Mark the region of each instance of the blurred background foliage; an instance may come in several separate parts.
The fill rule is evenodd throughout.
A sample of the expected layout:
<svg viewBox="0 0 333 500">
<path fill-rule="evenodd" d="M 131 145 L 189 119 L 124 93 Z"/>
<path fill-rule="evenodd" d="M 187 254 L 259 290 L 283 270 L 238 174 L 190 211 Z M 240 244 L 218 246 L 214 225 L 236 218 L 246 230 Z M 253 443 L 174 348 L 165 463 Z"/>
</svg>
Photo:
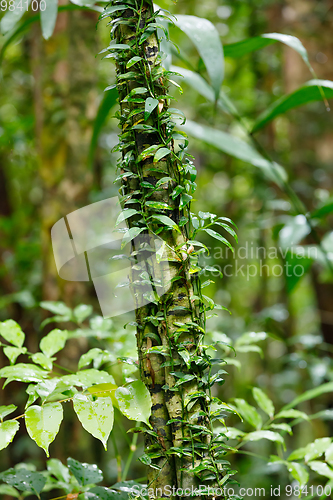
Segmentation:
<svg viewBox="0 0 333 500">
<path fill-rule="evenodd" d="M 288 192 L 264 177 L 261 170 L 248 163 L 227 155 L 198 138 L 190 140 L 190 151 L 195 157 L 198 187 L 193 209 L 229 217 L 238 225 L 239 242 L 234 254 L 214 246 L 206 263 L 220 268 L 224 275 L 222 279 L 216 276 L 203 292 L 232 312 L 220 311 L 208 321 L 207 342 L 235 341 L 246 332 L 266 332 L 261 341 L 238 350 L 236 358 L 229 352 L 226 383 L 214 389 L 220 399 L 243 398 L 253 405 L 252 386 L 260 387 L 270 396 L 277 410 L 303 392 L 333 379 L 333 231 L 332 159 L 333 155 L 332 115 L 321 100 L 283 113 L 254 134 L 255 139 L 273 160 L 282 165 L 288 174 Z M 117 141 L 116 104 L 103 122 L 98 112 L 104 88 L 115 82 L 114 65 L 96 54 L 109 44 L 109 30 L 106 19 L 98 23 L 98 12 L 76 10 L 59 13 L 54 34 L 48 41 L 42 39 L 39 25 L 35 24 L 7 47 L 1 68 L 0 119 L 0 320 L 14 318 L 27 334 L 29 351 L 34 351 L 42 335 L 55 327 L 55 323 L 39 326 L 48 313 L 37 305 L 43 300 L 62 301 L 72 308 L 81 303 L 92 304 L 96 315 L 101 314 L 93 287 L 88 283 L 66 282 L 57 277 L 51 246 L 50 229 L 57 220 L 75 209 L 117 194 L 119 186 L 114 184 L 117 153 L 109 153 Z M 191 121 L 229 133 L 247 142 L 252 141 L 245 129 L 251 130 L 258 116 L 280 97 L 296 90 L 313 77 L 300 55 L 290 47 L 277 43 L 240 57 L 226 57 L 222 91 L 236 107 L 243 120 L 237 120 L 202 96 L 184 81 L 182 95 L 176 90 L 177 105 Z M 307 49 L 311 64 L 320 80 L 333 80 L 332 38 L 333 4 L 331 0 L 211 0 L 203 2 L 179 0 L 176 5 L 166 0 L 158 4 L 174 13 L 192 14 L 212 20 L 224 45 L 266 33 L 284 33 L 298 37 Z M 126 462 L 131 438 L 125 431 L 131 426 L 117 413 L 114 433 L 107 452 L 80 427 L 66 404 L 67 419 L 50 451 L 51 455 L 64 461 L 68 456 L 100 465 L 109 483 L 117 481 Z M 136 367 L 116 360 L 121 357 L 136 359 L 134 328 L 122 326 L 135 318 L 129 314 L 108 321 L 105 336 L 94 327 L 91 334 L 72 339 L 62 354 L 61 363 L 71 369 L 83 353 L 94 346 L 109 349 L 113 357 L 110 369 L 117 380 L 126 381 Z M 296 449 L 317 438 L 333 435 L 333 401 L 330 393 L 299 405 L 299 409 L 318 417 L 296 424 L 293 436 L 286 436 L 288 451 Z M 240 454 L 232 458 L 243 486 L 259 487 L 290 483 L 286 469 L 250 454 Z M 4 450 L 0 455 L 1 471 L 23 460 L 42 468 L 46 465 L 44 453 L 20 430 L 10 451 Z M 181 57 L 173 50 L 173 64 L 196 71 L 205 77 L 205 68 L 192 42 L 174 26 L 170 31 L 171 37 L 181 49 Z M 24 396 L 15 382 L 0 392 L 0 404 L 24 404 Z M 264 440 L 246 445 L 245 450 L 268 457 L 274 452 L 274 444 Z M 291 255 L 291 247 L 308 248 L 318 244 L 317 238 L 324 242 L 315 259 Z M 311 233 L 289 190 L 294 192 L 310 215 L 315 232 Z M 139 461 L 133 461 L 127 479 L 137 479 L 145 474 Z M 298 264 L 305 269 L 301 276 L 287 275 Z M 91 151 L 92 134 L 100 128 L 96 145 Z M 224 356 L 226 351 L 217 343 L 217 357 Z M 210 247 L 213 243 L 208 237 L 201 240 Z M 8 364 L 1 352 L 0 365 Z M 140 438 L 135 457 L 142 451 Z M 60 326 L 74 329 L 65 322 Z"/>
</svg>

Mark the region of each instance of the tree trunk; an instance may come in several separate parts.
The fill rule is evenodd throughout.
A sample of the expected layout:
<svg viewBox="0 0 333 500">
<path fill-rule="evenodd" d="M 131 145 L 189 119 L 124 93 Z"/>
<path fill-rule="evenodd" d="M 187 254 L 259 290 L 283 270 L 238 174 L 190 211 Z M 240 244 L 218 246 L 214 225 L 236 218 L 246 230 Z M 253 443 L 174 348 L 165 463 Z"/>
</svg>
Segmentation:
<svg viewBox="0 0 333 500">
<path fill-rule="evenodd" d="M 131 286 L 136 302 L 137 342 L 141 377 L 150 392 L 153 404 L 150 422 L 154 432 L 145 434 L 145 458 L 149 465 L 148 485 L 154 489 L 157 497 L 167 497 L 165 487 L 196 488 L 200 464 L 207 480 L 219 485 L 220 473 L 210 444 L 212 433 L 209 416 L 206 390 L 210 381 L 210 374 L 204 384 L 204 370 L 211 364 L 201 344 L 204 335 L 205 309 L 201 300 L 200 283 L 197 273 L 190 274 L 191 254 L 195 254 L 193 246 L 188 240 L 190 225 L 190 193 L 194 190 L 195 168 L 184 152 L 175 154 L 173 138 L 173 126 L 168 109 L 168 76 L 162 67 L 151 1 L 132 1 L 126 3 L 134 6 L 112 13 L 112 32 L 116 37 L 116 43 L 125 45 L 114 49 L 117 69 L 117 83 L 121 112 L 119 116 L 122 132 L 117 150 L 123 152 L 119 164 L 122 179 L 123 209 L 136 209 L 138 213 L 127 219 L 130 231 L 142 231 L 141 235 L 132 240 L 132 257 L 136 258 L 132 265 Z M 151 283 L 154 290 L 153 301 L 145 305 L 143 284 L 145 280 Z M 154 250 L 158 237 L 164 251 L 163 262 L 158 262 Z M 160 279 L 164 285 L 164 293 L 157 294 Z M 167 154 L 160 160 L 156 151 Z M 154 107 L 149 117 L 148 102 Z M 186 195 L 177 195 L 177 189 Z"/>
</svg>

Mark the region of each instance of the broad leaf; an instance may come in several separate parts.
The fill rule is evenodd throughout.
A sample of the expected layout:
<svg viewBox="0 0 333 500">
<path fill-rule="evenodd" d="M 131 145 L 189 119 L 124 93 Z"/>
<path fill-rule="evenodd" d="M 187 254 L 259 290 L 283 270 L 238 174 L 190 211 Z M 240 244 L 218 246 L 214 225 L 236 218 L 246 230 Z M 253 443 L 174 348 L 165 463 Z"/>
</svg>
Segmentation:
<svg viewBox="0 0 333 500">
<path fill-rule="evenodd" d="M 262 34 L 261 36 L 253 37 L 234 43 L 224 45 L 224 53 L 226 57 L 230 57 L 237 58 L 277 42 L 278 41 L 292 48 L 299 53 L 308 67 L 310 68 L 307 51 L 299 39 L 293 36 L 279 33 Z"/>
<path fill-rule="evenodd" d="M 1 480 L 23 492 L 32 492 L 38 496 L 44 487 L 46 483 L 46 478 L 41 473 L 28 470 L 23 468 L 19 469 L 14 469 L 12 468 L 0 474 L 0 480 Z"/>
<path fill-rule="evenodd" d="M 84 429 L 102 442 L 106 451 L 107 447 L 107 441 L 113 426 L 114 418 L 114 412 L 111 397 L 100 397 L 93 401 L 92 397 L 81 394 L 76 394 L 73 399 L 74 409 Z"/>
<path fill-rule="evenodd" d="M 141 213 L 139 212 L 135 209 L 124 209 L 119 215 L 116 222 L 116 226 L 117 226 L 122 222 L 127 219 L 136 214 L 137 214 Z"/>
<path fill-rule="evenodd" d="M 145 423 L 150 427 L 149 418 L 151 414 L 151 407 L 152 403 L 150 394 L 144 383 L 141 381 L 130 382 L 126 387 L 118 387 L 115 393 L 115 396 L 118 402 L 120 411 L 130 420 L 141 421 Z"/>
<path fill-rule="evenodd" d="M 81 486 L 85 486 L 91 484 L 95 484 L 100 482 L 103 480 L 103 476 L 102 471 L 98 468 L 96 464 L 92 464 L 82 463 L 69 457 L 67 460 L 67 464 L 69 469 L 72 473 L 78 482 Z"/>
<path fill-rule="evenodd" d="M 42 406 L 30 406 L 25 413 L 25 420 L 28 433 L 30 436 L 37 444 L 39 446 L 45 450 L 47 456 L 49 456 L 48 448 L 50 444 L 53 441 L 59 430 L 60 424 L 63 418 L 63 409 L 61 403 L 55 402 L 57 403 L 48 403 Z"/>
<path fill-rule="evenodd" d="M 47 40 L 52 36 L 55 26 L 57 18 L 58 12 L 58 0 L 45 0 L 44 3 L 47 7 L 43 10 L 40 9 L 41 26 L 43 38 Z"/>
<path fill-rule="evenodd" d="M 235 401 L 237 408 L 239 412 L 243 418 L 245 420 L 257 429 L 260 429 L 262 425 L 262 419 L 261 417 L 255 408 L 247 403 L 244 399 L 235 399 Z"/>
<path fill-rule="evenodd" d="M 93 369 L 88 369 L 77 372 L 76 374 L 63 376 L 61 380 L 65 383 L 68 383 L 78 387 L 81 387 L 85 389 L 95 384 L 99 384 L 110 383 L 114 384 L 115 382 L 113 376 L 105 371 L 101 370 Z"/>
<path fill-rule="evenodd" d="M 170 218 L 168 216 L 162 215 L 156 214 L 158 215 L 153 215 L 152 218 L 157 220 L 163 224 L 163 225 L 176 229 L 179 233 L 180 231 L 176 223 Z"/>
<path fill-rule="evenodd" d="M 14 380 L 27 383 L 30 382 L 39 382 L 48 376 L 48 372 L 43 370 L 42 369 L 31 364 L 19 363 L 13 366 L 8 366 L 0 369 L 0 378 L 2 377 L 7 378 L 5 385 Z"/>
<path fill-rule="evenodd" d="M 145 122 L 149 117 L 150 115 L 157 106 L 159 102 L 158 99 L 153 99 L 155 98 L 148 97 L 145 102 L 145 107 L 144 116 Z"/>
<path fill-rule="evenodd" d="M 117 103 L 118 93 L 116 88 L 111 88 L 113 89 L 108 90 L 100 104 L 96 117 L 94 121 L 92 135 L 89 149 L 88 162 L 89 167 L 92 168 L 93 166 L 96 149 L 97 149 L 99 136 L 104 124 L 105 123 L 110 111 Z"/>
<path fill-rule="evenodd" d="M 282 410 L 286 410 L 292 408 L 297 405 L 305 401 L 307 401 L 319 396 L 325 393 L 333 392 L 333 382 L 328 382 L 326 383 L 321 385 L 313 389 L 306 391 L 302 394 L 283 407 Z"/>
<path fill-rule="evenodd" d="M 317 439 L 312 443 L 308 444 L 306 448 L 305 461 L 308 462 L 313 460 L 321 456 L 330 448 L 332 441 L 332 439 L 328 437 L 324 438 L 321 438 Z"/>
<path fill-rule="evenodd" d="M 195 16 L 183 15 L 177 15 L 176 19 L 173 19 L 176 26 L 178 26 L 189 37 L 196 47 L 207 69 L 215 95 L 215 100 L 219 99 L 218 98 L 221 86 L 224 76 L 224 61 L 222 45 L 220 39 L 219 33 L 211 22 L 206 19 L 199 18 Z"/>
<path fill-rule="evenodd" d="M 10 414 L 14 412 L 17 408 L 18 407 L 12 404 L 11 405 L 5 406 L 0 406 L 0 418 L 1 420 Z"/>
<path fill-rule="evenodd" d="M 249 144 L 237 137 L 220 130 L 202 125 L 192 121 L 188 120 L 181 128 L 190 135 L 211 145 L 231 156 L 253 165 L 261 170 L 268 179 L 274 181 L 277 185 L 282 186 L 287 177 L 287 176 L 283 168 L 275 162 L 271 162 L 267 160 Z"/>
<path fill-rule="evenodd" d="M 207 228 L 206 229 L 202 229 L 211 236 L 219 241 L 221 241 L 224 245 L 228 246 L 234 253 L 234 250 L 232 246 L 229 241 L 217 232 L 211 229 Z"/>
<path fill-rule="evenodd" d="M 313 101 L 322 101 L 323 99 L 322 91 L 327 99 L 333 98 L 333 82 L 328 80 L 311 80 L 302 87 L 290 94 L 282 97 L 265 110 L 265 112 L 261 114 L 253 127 L 252 132 L 253 133 L 264 127 L 268 123 L 274 119 L 278 115 L 285 113 L 290 110 Z"/>
<path fill-rule="evenodd" d="M 32 361 L 36 364 L 40 365 L 43 368 L 49 371 L 51 371 L 53 366 L 53 360 L 57 359 L 55 358 L 51 358 L 42 353 L 38 352 L 39 353 L 34 353 L 31 357 Z"/>
<path fill-rule="evenodd" d="M 275 419 L 280 418 L 301 418 L 305 420 L 308 420 L 308 418 L 307 414 L 301 411 L 293 409 L 289 409 L 287 410 L 283 410 L 278 413 L 275 417 Z"/>
<path fill-rule="evenodd" d="M 245 441 L 257 441 L 262 439 L 266 439 L 271 441 L 280 443 L 280 444 L 284 445 L 284 440 L 282 436 L 279 433 L 267 430 L 261 430 L 253 432 L 252 432 L 246 435 L 243 439 Z"/>
<path fill-rule="evenodd" d="M 65 316 L 70 318 L 72 314 L 72 310 L 68 307 L 62 302 L 50 301 L 42 301 L 41 303 L 40 301 L 40 306 L 44 309 L 61 316 Z"/>
<path fill-rule="evenodd" d="M 90 305 L 81 304 L 77 306 L 73 309 L 73 314 L 75 318 L 78 323 L 81 323 L 92 314 L 94 308 Z"/>
<path fill-rule="evenodd" d="M 42 339 L 40 343 L 40 349 L 46 356 L 50 357 L 62 349 L 65 345 L 68 335 L 66 330 L 55 329 L 48 334 L 44 337 Z"/>
<path fill-rule="evenodd" d="M 259 406 L 268 416 L 272 418 L 274 415 L 275 409 L 273 403 L 269 397 L 260 389 L 256 387 L 254 387 L 252 391 L 253 393 L 254 398 Z"/>
<path fill-rule="evenodd" d="M 309 479 L 309 475 L 305 467 L 300 464 L 296 462 L 292 462 L 287 464 L 288 470 L 293 478 L 297 480 L 300 484 L 301 487 L 304 487 L 307 483 Z"/>
<path fill-rule="evenodd" d="M 146 229 L 145 227 L 140 227 L 142 228 L 136 227 L 130 227 L 124 235 L 123 240 L 122 238 L 121 249 L 122 249 L 130 242 L 137 237 L 140 233 Z"/>
<path fill-rule="evenodd" d="M 12 347 L 8 346 L 9 347 L 4 347 L 3 350 L 4 353 L 9 360 L 11 364 L 14 364 L 17 358 L 20 354 L 25 354 L 27 351 L 28 350 L 24 347 L 20 348 L 16 347 Z"/>
<path fill-rule="evenodd" d="M 168 148 L 164 148 L 166 147 L 158 149 L 154 156 L 154 163 L 156 163 L 171 153 L 171 150 Z"/>
<path fill-rule="evenodd" d="M 332 466 L 333 466 L 333 442 L 326 450 L 325 454 L 325 458 L 326 462 Z"/>
<path fill-rule="evenodd" d="M 14 0 L 13 4 L 14 8 L 13 10 L 7 10 L 7 11 L 0 22 L 0 33 L 3 35 L 12 30 L 27 10 L 32 0 L 27 0 L 27 5 L 24 1 L 24 7 L 21 2 L 21 8 L 17 6 L 20 4 L 20 0 Z"/>
<path fill-rule="evenodd" d="M 333 469 L 327 464 L 323 462 L 319 461 L 313 461 L 308 464 L 309 466 L 313 471 L 318 473 L 318 474 L 333 480 Z"/>
<path fill-rule="evenodd" d="M 15 435 L 19 428 L 19 422 L 16 420 L 9 420 L 4 422 L 0 423 L 0 450 L 1 450 L 7 447 L 9 443 L 11 443 Z"/>
<path fill-rule="evenodd" d="M 16 347 L 21 348 L 23 344 L 25 339 L 25 335 L 22 331 L 21 327 L 13 320 L 10 319 L 0 323 L 0 335 L 7 341 Z"/>
</svg>

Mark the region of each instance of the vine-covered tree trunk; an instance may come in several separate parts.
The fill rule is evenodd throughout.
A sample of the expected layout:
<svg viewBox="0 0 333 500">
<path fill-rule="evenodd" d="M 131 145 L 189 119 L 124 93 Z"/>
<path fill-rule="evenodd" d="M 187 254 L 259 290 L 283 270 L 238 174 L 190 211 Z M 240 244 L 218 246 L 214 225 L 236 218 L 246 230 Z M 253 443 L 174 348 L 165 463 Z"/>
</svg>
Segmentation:
<svg viewBox="0 0 333 500">
<path fill-rule="evenodd" d="M 155 489 L 157 497 L 166 496 L 166 487 L 195 490 L 198 484 L 220 484 L 221 473 L 217 464 L 217 444 L 215 452 L 211 443 L 212 431 L 208 408 L 211 379 L 211 361 L 202 345 L 204 332 L 205 314 L 195 262 L 197 254 L 189 236 L 198 219 L 191 220 L 190 204 L 195 185 L 196 172 L 190 156 L 186 154 L 187 139 L 173 128 L 172 113 L 178 111 L 169 108 L 168 72 L 162 67 L 156 28 L 156 18 L 150 1 L 127 0 L 126 4 L 116 1 L 105 12 L 111 16 L 112 34 L 117 39 L 108 48 L 116 60 L 120 109 L 119 118 L 122 131 L 116 150 L 123 152 L 119 161 L 123 210 L 129 227 L 126 239 L 132 246 L 132 265 L 131 286 L 136 302 L 137 341 L 141 376 L 150 392 L 152 400 L 151 431 L 146 432 L 144 461 L 149 465 L 148 486 Z M 145 286 L 150 283 L 153 289 L 153 296 L 150 303 L 145 303 Z M 174 138 L 181 141 L 176 153 Z"/>
</svg>

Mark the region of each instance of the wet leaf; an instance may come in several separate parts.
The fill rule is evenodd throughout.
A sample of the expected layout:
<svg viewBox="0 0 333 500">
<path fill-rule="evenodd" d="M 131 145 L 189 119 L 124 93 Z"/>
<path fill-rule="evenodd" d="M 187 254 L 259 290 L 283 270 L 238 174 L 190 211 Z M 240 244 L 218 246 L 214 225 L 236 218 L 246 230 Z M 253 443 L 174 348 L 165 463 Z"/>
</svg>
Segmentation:
<svg viewBox="0 0 333 500">
<path fill-rule="evenodd" d="M 134 381 L 124 387 L 118 387 L 115 393 L 115 396 L 118 402 L 120 411 L 130 420 L 141 421 L 145 423 L 150 427 L 149 418 L 151 414 L 151 407 L 152 403 L 150 394 L 144 383 L 141 381 Z"/>
<path fill-rule="evenodd" d="M 48 403 L 42 406 L 30 406 L 25 413 L 25 421 L 28 433 L 32 439 L 36 442 L 39 447 L 43 448 L 47 456 L 49 456 L 49 452 L 48 450 L 49 446 L 55 438 L 59 430 L 60 425 L 63 418 L 63 409 L 61 403 L 55 402 L 57 403 Z"/>
<path fill-rule="evenodd" d="M 7 447 L 12 441 L 15 435 L 19 428 L 19 422 L 16 420 L 10 420 L 0 423 L 0 450 L 1 450 Z"/>
<path fill-rule="evenodd" d="M 82 463 L 69 457 L 67 460 L 67 464 L 69 469 L 72 473 L 78 482 L 81 486 L 85 486 L 89 484 L 95 484 L 100 482 L 103 480 L 103 476 L 102 471 L 98 468 L 96 464 L 92 464 Z"/>
<path fill-rule="evenodd" d="M 84 429 L 102 442 L 106 451 L 107 448 L 107 441 L 113 427 L 114 417 L 114 412 L 111 397 L 100 397 L 93 401 L 92 397 L 81 394 L 76 394 L 73 399 L 74 409 Z"/>
</svg>

